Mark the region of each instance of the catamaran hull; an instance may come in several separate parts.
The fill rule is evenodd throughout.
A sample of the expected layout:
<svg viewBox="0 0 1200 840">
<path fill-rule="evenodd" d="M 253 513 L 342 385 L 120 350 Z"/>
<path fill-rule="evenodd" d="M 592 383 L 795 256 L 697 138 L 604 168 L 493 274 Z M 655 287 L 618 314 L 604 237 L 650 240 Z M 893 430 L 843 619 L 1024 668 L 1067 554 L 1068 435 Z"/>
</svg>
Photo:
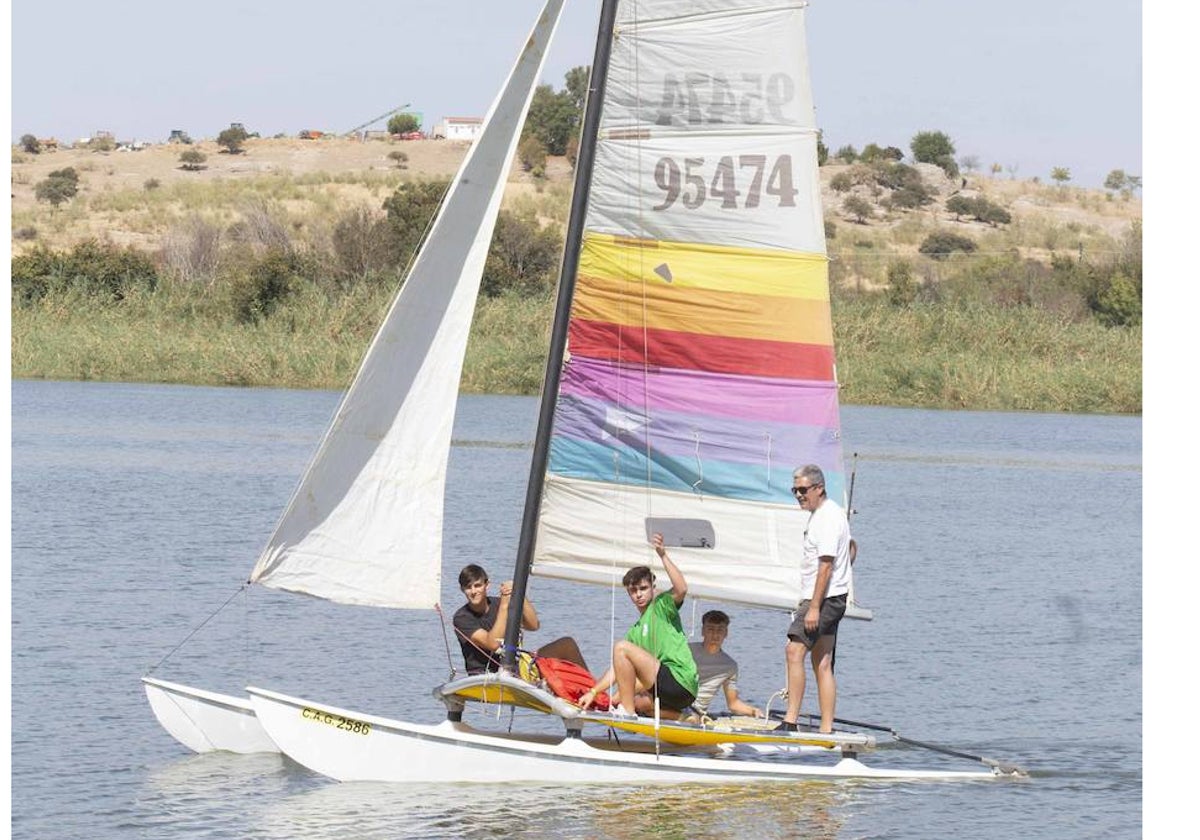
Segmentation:
<svg viewBox="0 0 1200 840">
<path fill-rule="evenodd" d="M 198 753 L 225 751 L 244 754 L 280 751 L 259 723 L 249 700 L 146 677 L 142 681 L 151 707 L 158 721 L 170 735 L 189 749 Z"/>
<path fill-rule="evenodd" d="M 363 781 L 449 783 L 541 782 L 578 783 L 730 782 L 811 778 L 848 779 L 993 779 L 995 773 L 871 768 L 850 757 L 827 763 L 805 763 L 792 757 L 743 759 L 738 751 L 700 750 L 654 754 L 653 745 L 615 747 L 615 742 L 540 735 L 507 735 L 481 732 L 464 723 L 412 724 L 342 709 L 251 687 L 250 701 L 264 729 L 283 752 L 298 763 L 318 773 L 340 781 Z"/>
</svg>

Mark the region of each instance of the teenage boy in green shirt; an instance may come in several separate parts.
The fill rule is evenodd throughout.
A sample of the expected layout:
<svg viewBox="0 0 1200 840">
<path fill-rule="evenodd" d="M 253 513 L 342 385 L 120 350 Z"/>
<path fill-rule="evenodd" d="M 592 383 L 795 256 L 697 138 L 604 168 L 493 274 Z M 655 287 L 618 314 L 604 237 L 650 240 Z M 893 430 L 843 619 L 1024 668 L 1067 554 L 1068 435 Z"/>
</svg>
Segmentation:
<svg viewBox="0 0 1200 840">
<path fill-rule="evenodd" d="M 586 709 L 594 700 L 596 695 L 616 682 L 619 702 L 612 710 L 616 716 L 653 715 L 656 695 L 664 717 L 674 718 L 694 701 L 698 687 L 697 669 L 682 628 L 678 610 L 688 592 L 685 578 L 666 552 L 661 534 L 654 534 L 651 543 L 663 564 L 673 587 L 669 591 L 656 595 L 654 586 L 655 576 L 648 566 L 635 566 L 624 575 L 623 585 L 640 615 L 623 640 L 617 642 L 613 648 L 612 665 L 593 688 L 580 697 L 579 704 Z"/>
</svg>

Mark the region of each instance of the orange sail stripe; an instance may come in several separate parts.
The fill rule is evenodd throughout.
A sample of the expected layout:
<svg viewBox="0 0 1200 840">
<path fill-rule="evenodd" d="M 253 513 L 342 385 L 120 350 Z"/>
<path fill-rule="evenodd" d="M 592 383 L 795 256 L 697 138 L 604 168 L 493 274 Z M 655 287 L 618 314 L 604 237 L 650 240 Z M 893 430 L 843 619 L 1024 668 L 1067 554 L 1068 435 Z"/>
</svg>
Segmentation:
<svg viewBox="0 0 1200 840">
<path fill-rule="evenodd" d="M 828 345 L 833 343 L 830 309 L 827 301 L 678 287 L 664 283 L 631 284 L 623 281 L 579 276 L 572 317 L 636 328 L 645 327 L 704 335 L 782 342 Z"/>
<path fill-rule="evenodd" d="M 812 344 L 694 334 L 655 328 L 632 328 L 575 317 L 571 321 L 568 346 L 571 354 L 596 359 L 610 360 L 630 364 L 646 364 L 659 367 L 743 375 L 827 381 L 834 381 L 834 348 L 828 344 Z"/>
</svg>

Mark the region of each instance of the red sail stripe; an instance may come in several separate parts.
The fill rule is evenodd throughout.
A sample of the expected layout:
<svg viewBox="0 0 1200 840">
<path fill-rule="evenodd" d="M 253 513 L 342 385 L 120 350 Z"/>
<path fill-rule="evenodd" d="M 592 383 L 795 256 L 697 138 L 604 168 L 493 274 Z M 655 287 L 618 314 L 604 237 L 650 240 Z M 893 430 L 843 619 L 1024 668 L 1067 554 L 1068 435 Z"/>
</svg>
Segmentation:
<svg viewBox="0 0 1200 840">
<path fill-rule="evenodd" d="M 834 355 L 832 346 L 721 336 L 709 336 L 659 329 L 633 329 L 609 323 L 571 319 L 568 348 L 572 355 L 637 364 L 646 363 L 658 367 L 760 376 L 826 381 L 834 381 Z M 650 352 L 646 353 L 645 344 L 649 344 Z"/>
</svg>

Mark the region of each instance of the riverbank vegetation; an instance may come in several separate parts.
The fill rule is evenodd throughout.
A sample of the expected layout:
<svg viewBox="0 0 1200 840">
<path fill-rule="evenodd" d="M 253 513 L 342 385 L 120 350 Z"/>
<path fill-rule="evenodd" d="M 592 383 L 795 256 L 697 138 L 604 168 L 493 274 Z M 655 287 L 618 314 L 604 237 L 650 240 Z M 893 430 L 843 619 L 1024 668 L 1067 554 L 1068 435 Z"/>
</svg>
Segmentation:
<svg viewBox="0 0 1200 840">
<path fill-rule="evenodd" d="M 434 214 L 460 150 L 428 140 L 406 144 L 407 170 L 388 159 L 394 144 L 378 144 L 378 164 L 361 165 L 372 144 L 328 141 L 361 163 L 292 173 L 282 164 L 255 171 L 245 161 L 324 148 L 325 142 L 249 140 L 235 165 L 214 149 L 202 172 L 171 167 L 121 174 L 100 155 L 58 160 L 53 167 L 13 154 L 12 373 L 15 378 L 81 379 L 340 389 L 347 385 Z M 860 156 L 845 152 L 821 168 L 835 335 L 843 402 L 948 408 L 1138 413 L 1141 409 L 1141 206 L 1129 189 L 1089 190 L 977 175 L 971 166 L 951 177 L 945 164 L 900 163 L 894 155 Z M 463 378 L 465 391 L 532 394 L 541 386 L 553 291 L 569 199 L 570 161 L 553 155 L 536 170 L 513 173 L 487 264 Z M 39 169 L 60 171 L 70 162 L 79 191 L 57 203 L 36 200 Z"/>
</svg>

